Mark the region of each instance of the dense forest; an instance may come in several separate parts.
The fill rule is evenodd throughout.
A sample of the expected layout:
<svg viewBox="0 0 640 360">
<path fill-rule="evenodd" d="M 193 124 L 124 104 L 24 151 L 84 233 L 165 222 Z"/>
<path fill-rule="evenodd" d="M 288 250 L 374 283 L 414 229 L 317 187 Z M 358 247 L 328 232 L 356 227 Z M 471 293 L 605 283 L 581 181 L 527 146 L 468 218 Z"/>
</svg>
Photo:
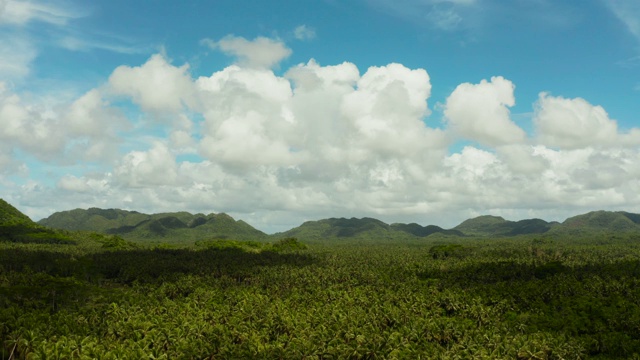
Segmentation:
<svg viewBox="0 0 640 360">
<path fill-rule="evenodd" d="M 346 222 L 340 219 L 311 223 L 295 238 L 287 235 L 238 240 L 231 237 L 207 237 L 194 241 L 160 243 L 129 240 L 119 234 L 74 230 L 56 230 L 36 224 L 3 201 L 0 209 L 0 359 L 114 359 L 133 358 L 198 359 L 280 359 L 285 358 L 328 359 L 583 359 L 640 358 L 640 234 L 632 228 L 615 232 L 597 226 L 605 215 L 634 226 L 633 215 L 602 213 L 589 214 L 566 222 L 564 231 L 555 230 L 560 224 L 532 222 L 520 224 L 492 218 L 479 218 L 452 232 L 425 227 L 388 225 L 374 221 Z M 425 236 L 367 238 L 378 227 L 391 231 L 412 231 Z M 334 235 L 321 242 L 316 235 L 319 230 Z M 497 234 L 485 234 L 491 223 L 498 223 Z M 510 234 L 528 226 L 538 230 L 522 234 Z"/>
</svg>

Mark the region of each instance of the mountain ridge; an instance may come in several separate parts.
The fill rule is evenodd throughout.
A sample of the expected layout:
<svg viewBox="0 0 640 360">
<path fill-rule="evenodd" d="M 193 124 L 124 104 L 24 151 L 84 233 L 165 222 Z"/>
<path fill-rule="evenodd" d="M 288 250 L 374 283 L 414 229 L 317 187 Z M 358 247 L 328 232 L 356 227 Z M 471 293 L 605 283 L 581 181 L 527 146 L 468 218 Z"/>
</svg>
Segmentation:
<svg viewBox="0 0 640 360">
<path fill-rule="evenodd" d="M 188 240 L 199 240 L 209 238 L 256 239 L 267 238 L 266 234 L 241 220 L 236 220 L 224 213 L 205 215 L 201 213 L 192 214 L 185 211 L 169 213 L 146 214 L 135 211 L 116 209 L 108 209 L 90 208 L 85 210 L 79 209 L 57 212 L 39 221 L 39 225 L 68 230 L 93 231 L 108 234 L 121 236 L 126 239 L 159 241 L 177 238 Z"/>
<path fill-rule="evenodd" d="M 125 238 L 143 240 L 160 240 L 177 236 L 189 239 L 217 238 L 256 239 L 295 237 L 305 240 L 340 239 L 389 239 L 424 238 L 430 236 L 447 236 L 502 237 L 524 235 L 607 231 L 640 232 L 640 215 L 623 211 L 594 211 L 567 218 L 564 222 L 548 221 L 536 218 L 512 221 L 493 215 L 484 215 L 468 219 L 450 229 L 445 229 L 435 225 L 422 225 L 415 223 L 398 223 L 388 224 L 380 220 L 368 217 L 358 218 L 331 218 L 308 221 L 289 230 L 268 235 L 242 220 L 236 220 L 224 213 L 206 215 L 201 213 L 193 214 L 185 211 L 148 214 L 127 210 L 90 208 L 85 210 L 79 209 L 58 212 L 37 222 L 41 225 L 70 230 L 87 230 L 119 235 Z"/>
</svg>

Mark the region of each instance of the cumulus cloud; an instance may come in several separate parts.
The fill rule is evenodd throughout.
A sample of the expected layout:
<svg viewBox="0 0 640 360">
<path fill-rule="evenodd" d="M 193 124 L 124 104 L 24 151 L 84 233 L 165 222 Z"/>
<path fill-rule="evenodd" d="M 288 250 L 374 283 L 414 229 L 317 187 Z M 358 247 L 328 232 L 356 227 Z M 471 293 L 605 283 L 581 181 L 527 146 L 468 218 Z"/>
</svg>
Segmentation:
<svg viewBox="0 0 640 360">
<path fill-rule="evenodd" d="M 149 186 L 166 185 L 174 185 L 178 176 L 176 163 L 174 155 L 166 145 L 158 142 L 149 151 L 133 151 L 126 154 L 115 168 L 114 173 L 118 183 L 134 188 Z"/>
<path fill-rule="evenodd" d="M 208 77 L 203 77 L 197 80 L 197 85 L 200 90 L 204 110 L 205 124 L 203 133 L 204 137 L 200 145 L 201 153 L 208 158 L 217 160 L 231 167 L 240 167 L 261 164 L 287 164 L 293 162 L 287 141 L 287 135 L 290 131 L 285 106 L 292 94 L 289 82 L 266 69 L 242 68 L 238 66 L 231 66 Z"/>
<path fill-rule="evenodd" d="M 216 41 L 207 38 L 202 42 L 213 49 L 220 50 L 226 54 L 237 58 L 239 64 L 243 66 L 258 68 L 272 68 L 291 55 L 292 51 L 281 41 L 263 37 L 258 37 L 252 40 L 248 40 L 242 37 L 238 37 L 230 35 Z"/>
<path fill-rule="evenodd" d="M 592 105 L 582 98 L 568 99 L 561 97 L 553 97 L 546 93 L 541 93 L 535 107 L 535 111 L 533 120 L 540 143 L 550 146 L 571 149 L 595 146 L 634 145 L 640 144 L 640 134 L 637 129 L 627 134 L 619 134 L 616 121 L 609 118 L 607 112 L 600 106 Z"/>
<path fill-rule="evenodd" d="M 43 161 L 58 163 L 68 163 L 81 160 L 100 161 L 111 158 L 116 155 L 117 131 L 126 128 L 128 122 L 118 111 L 110 107 L 98 90 L 91 90 L 70 104 L 63 104 L 54 109 L 50 109 L 41 105 L 25 103 L 21 97 L 11 91 L 4 83 L 0 83 L 0 139 L 8 151 L 21 150 Z"/>
<path fill-rule="evenodd" d="M 43 110 L 35 108 L 23 103 L 22 99 L 17 95 L 11 92 L 4 83 L 0 83 L 0 138 L 5 145 L 14 148 L 22 149 L 41 159 L 46 160 L 53 159 L 64 147 L 64 135 L 55 118 L 47 117 Z"/>
<path fill-rule="evenodd" d="M 341 110 L 344 117 L 348 119 L 357 132 L 359 145 L 365 149 L 365 153 L 369 152 L 384 156 L 415 156 L 421 153 L 428 152 L 428 148 L 436 148 L 445 146 L 444 142 L 435 131 L 427 129 L 423 120 L 429 113 L 427 103 L 431 90 L 430 78 L 424 69 L 412 70 L 398 64 L 391 64 L 384 67 L 371 67 L 358 81 L 356 91 L 345 96 Z"/>
<path fill-rule="evenodd" d="M 515 105 L 514 89 L 515 85 L 510 81 L 499 76 L 492 77 L 490 82 L 483 80 L 478 84 L 465 83 L 458 86 L 447 99 L 444 110 L 445 120 L 456 133 L 468 139 L 490 146 L 497 146 L 524 142 L 526 137 L 525 132 L 511 120 L 509 108 Z"/>
<path fill-rule="evenodd" d="M 529 138 L 511 119 L 509 109 L 515 105 L 514 83 L 501 77 L 458 85 L 443 105 L 445 129 L 430 128 L 431 78 L 425 69 L 411 69 L 397 63 L 361 69 L 351 62 L 324 66 L 313 60 L 293 66 L 281 75 L 270 69 L 275 60 L 262 62 L 262 66 L 241 61 L 203 77 L 193 78 L 188 64 L 176 66 L 160 55 L 154 55 L 141 65 L 116 67 L 106 85 L 87 92 L 73 101 L 45 109 L 5 87 L 0 92 L 0 182 L 35 218 L 48 212 L 81 206 L 121 207 L 150 212 L 182 210 L 229 213 L 267 231 L 283 230 L 309 220 L 332 216 L 375 216 L 387 221 L 411 221 L 451 226 L 464 218 L 490 212 L 512 218 L 537 217 L 557 219 L 584 210 L 621 207 L 640 210 L 640 152 L 637 147 L 640 129 L 621 133 L 603 109 L 580 99 L 567 99 L 541 94 L 532 119 L 537 133 Z M 5 175 L 24 176 L 25 170 L 15 153 L 36 157 L 32 171 L 65 158 L 74 171 L 61 170 L 52 187 L 42 183 L 12 184 Z M 143 138 L 114 103 L 124 99 L 133 102 L 124 106 L 137 117 L 170 113 L 171 122 L 158 122 Z M 469 145 L 461 150 L 449 146 L 456 135 L 476 142 L 483 146 Z M 82 166 L 94 158 L 104 162 L 83 173 Z"/>
<path fill-rule="evenodd" d="M 362 77 L 354 64 L 345 63 L 337 66 L 321 67 L 314 60 L 292 68 L 284 78 L 276 76 L 271 70 L 231 66 L 210 76 L 198 79 L 197 84 L 200 89 L 205 119 L 204 137 L 201 143 L 201 152 L 206 158 L 233 167 L 264 165 L 295 166 L 303 173 L 316 171 L 316 162 L 327 166 L 319 166 L 325 171 L 334 163 L 349 159 L 352 163 L 374 161 L 380 157 L 404 155 L 409 158 L 425 156 L 428 150 L 445 146 L 440 133 L 425 126 L 423 119 L 429 113 L 426 101 L 430 94 L 431 87 L 428 74 L 423 70 L 411 70 L 399 64 L 370 68 Z"/>
<path fill-rule="evenodd" d="M 113 93 L 130 96 L 136 104 L 140 105 L 144 111 L 161 112 L 166 111 L 176 113 L 188 104 L 192 104 L 193 83 L 188 72 L 189 66 L 185 64 L 180 67 L 172 66 L 161 54 L 155 54 L 144 65 L 136 67 L 121 66 L 114 70 L 109 79 L 109 84 Z"/>
</svg>

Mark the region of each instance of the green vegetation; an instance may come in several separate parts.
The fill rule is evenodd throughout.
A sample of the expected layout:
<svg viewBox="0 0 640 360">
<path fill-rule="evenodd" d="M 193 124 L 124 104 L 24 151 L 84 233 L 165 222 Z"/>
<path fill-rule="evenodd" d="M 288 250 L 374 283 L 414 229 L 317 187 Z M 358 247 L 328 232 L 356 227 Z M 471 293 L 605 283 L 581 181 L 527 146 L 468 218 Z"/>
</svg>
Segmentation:
<svg viewBox="0 0 640 360">
<path fill-rule="evenodd" d="M 589 213 L 572 217 L 563 222 L 563 226 L 567 229 L 571 229 L 603 231 L 626 232 L 635 232 L 640 231 L 640 215 L 623 212 L 594 211 Z"/>
<path fill-rule="evenodd" d="M 486 215 L 467 220 L 453 229 L 468 235 L 477 236 L 513 236 L 529 234 L 539 234 L 546 233 L 557 225 L 557 223 L 550 223 L 540 219 L 529 219 L 518 221 L 508 221 L 501 217 Z"/>
<path fill-rule="evenodd" d="M 226 214 L 191 214 L 187 212 L 163 213 L 149 215 L 133 211 L 114 209 L 106 209 L 91 208 L 87 210 L 78 209 L 69 211 L 58 212 L 45 219 L 39 221 L 40 225 L 58 229 L 91 231 L 120 236 L 128 240 L 149 243 L 177 243 L 182 244 L 214 237 L 245 240 L 266 239 L 266 234 L 258 230 L 241 220 L 237 221 Z"/>
<path fill-rule="evenodd" d="M 466 239 L 453 243 L 353 245 L 339 244 L 298 249 L 301 244 L 293 238 L 276 243 L 211 240 L 193 248 L 167 249 L 139 247 L 120 251 L 106 245 L 103 237 L 78 238 L 78 245 L 25 244 L 3 243 L 0 253 L 0 315 L 1 359 L 18 358 L 275 358 L 440 358 L 535 359 L 632 358 L 640 353 L 640 244 L 636 238 L 620 237 L 599 245 L 598 239 L 513 238 L 496 240 Z"/>
<path fill-rule="evenodd" d="M 339 241 L 305 244 L 294 237 L 281 237 L 273 242 L 212 237 L 194 242 L 155 244 L 131 241 L 121 236 L 78 231 L 62 233 L 74 243 L 60 244 L 0 240 L 0 359 L 79 359 L 166 358 L 274 359 L 293 358 L 320 359 L 587 359 L 640 358 L 640 234 L 635 232 L 577 234 L 553 230 L 539 234 L 510 237 L 462 237 L 436 233 L 423 237 L 405 233 L 405 238 L 391 236 L 367 242 L 364 236 L 386 228 L 379 221 L 338 219 L 332 223 L 311 223 L 320 231 L 329 231 Z M 4 206 L 1 219 L 12 217 L 30 225 L 28 218 Z M 387 228 L 385 234 L 404 233 Z"/>
<path fill-rule="evenodd" d="M 0 242 L 26 243 L 73 244 L 74 242 L 65 233 L 40 226 L 5 201 L 0 198 Z"/>
</svg>

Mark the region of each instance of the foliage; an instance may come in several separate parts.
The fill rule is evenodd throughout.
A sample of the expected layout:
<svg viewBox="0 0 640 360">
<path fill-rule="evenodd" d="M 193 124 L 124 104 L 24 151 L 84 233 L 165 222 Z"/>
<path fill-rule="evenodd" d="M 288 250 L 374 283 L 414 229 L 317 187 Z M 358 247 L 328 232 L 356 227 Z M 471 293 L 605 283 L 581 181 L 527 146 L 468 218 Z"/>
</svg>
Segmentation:
<svg viewBox="0 0 640 360">
<path fill-rule="evenodd" d="M 126 240 L 119 236 L 115 235 L 113 236 L 103 236 L 99 241 L 102 245 L 103 248 L 113 250 L 122 250 L 135 249 L 139 247 L 134 243 Z"/>
<path fill-rule="evenodd" d="M 296 239 L 298 238 L 289 237 L 276 241 L 271 247 L 272 250 L 278 252 L 288 251 L 305 250 L 307 249 L 307 246 Z"/>
<path fill-rule="evenodd" d="M 419 243 L 372 244 L 344 243 L 303 248 L 304 244 L 293 238 L 272 243 L 217 239 L 200 242 L 195 248 L 169 249 L 140 247 L 123 250 L 102 247 L 106 243 L 127 244 L 125 239 L 95 234 L 75 233 L 76 245 L 2 243 L 0 249 L 0 359 L 19 358 L 266 358 L 409 358 L 547 359 L 634 358 L 640 351 L 640 243 L 633 235 L 585 238 L 521 238 L 492 240 L 479 238 L 426 239 Z"/>
<path fill-rule="evenodd" d="M 620 212 L 600 211 L 589 212 L 589 213 L 576 216 L 569 218 L 562 223 L 563 227 L 567 229 L 595 230 L 620 232 L 633 231 L 640 231 L 640 215 L 619 211 Z"/>
<path fill-rule="evenodd" d="M 430 248 L 429 253 L 434 259 L 444 259 L 452 256 L 459 257 L 463 256 L 466 249 L 462 245 L 456 244 L 445 244 L 441 245 L 437 245 Z"/>
<path fill-rule="evenodd" d="M 406 224 L 396 223 L 391 225 L 391 228 L 398 231 L 403 231 L 414 235 L 420 237 L 425 237 L 434 234 L 439 233 L 447 235 L 464 236 L 463 232 L 456 230 L 446 230 L 440 227 L 433 225 L 422 226 L 416 223 Z"/>
<path fill-rule="evenodd" d="M 149 243 L 171 242 L 178 243 L 193 242 L 212 237 L 242 239 L 246 240 L 266 238 L 266 234 L 252 227 L 244 221 L 237 221 L 225 213 L 204 215 L 200 214 L 191 214 L 187 212 L 148 214 L 117 209 L 105 209 L 91 208 L 86 210 L 78 209 L 54 213 L 49 217 L 40 221 L 41 225 L 59 229 L 92 231 L 121 236 L 128 240 Z"/>
<path fill-rule="evenodd" d="M 16 243 L 67 244 L 74 244 L 75 242 L 62 232 L 42 227 L 32 221 L 25 215 L 0 198 L 0 242 L 4 241 Z"/>
<path fill-rule="evenodd" d="M 481 236 L 513 236 L 529 234 L 539 234 L 546 233 L 557 225 L 557 223 L 550 223 L 540 219 L 529 219 L 517 221 L 508 221 L 501 217 L 486 215 L 467 220 L 453 229 L 468 235 Z"/>
</svg>

